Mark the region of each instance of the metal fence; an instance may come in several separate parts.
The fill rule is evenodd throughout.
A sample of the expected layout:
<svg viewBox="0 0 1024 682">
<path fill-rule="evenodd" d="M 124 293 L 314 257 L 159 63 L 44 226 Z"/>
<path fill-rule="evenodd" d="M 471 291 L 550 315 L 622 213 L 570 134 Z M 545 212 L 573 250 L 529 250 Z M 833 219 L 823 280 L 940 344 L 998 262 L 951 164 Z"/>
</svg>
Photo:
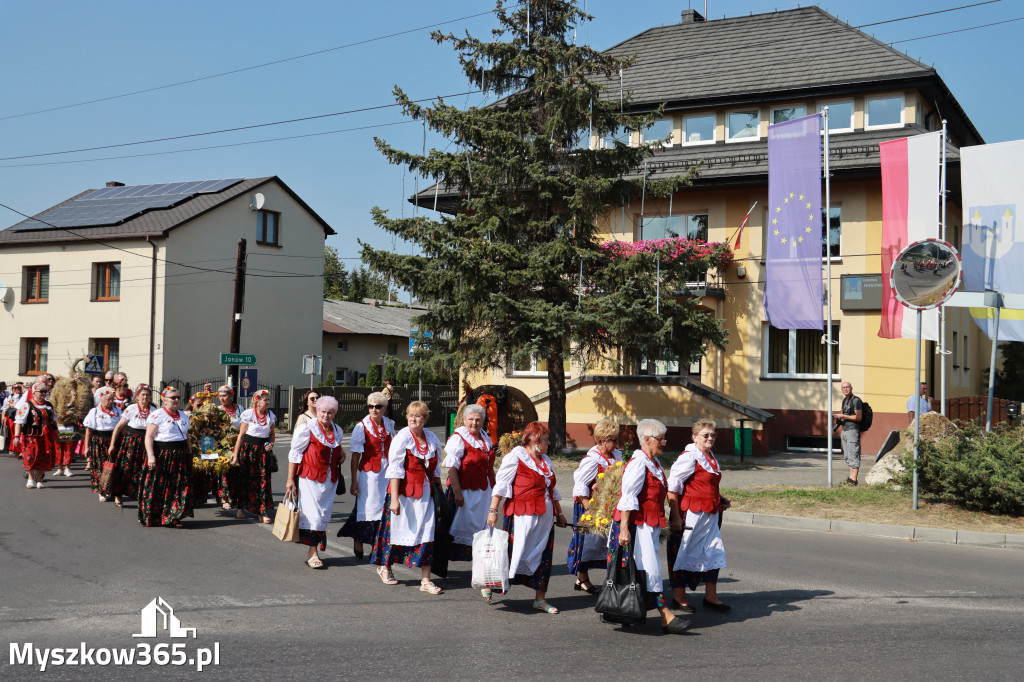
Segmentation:
<svg viewBox="0 0 1024 682">
<path fill-rule="evenodd" d="M 396 425 L 400 428 L 405 425 L 405 408 L 410 402 L 420 399 L 427 403 L 430 413 L 428 426 L 441 426 L 447 424 L 447 416 L 458 407 L 458 388 L 454 385 L 422 385 L 422 392 L 417 384 L 404 386 L 392 386 L 394 393 L 389 405 L 388 416 L 396 421 Z M 381 387 L 335 387 L 314 387 L 319 396 L 329 395 L 338 399 L 339 409 L 334 421 L 344 428 L 358 421 L 367 414 L 366 403 L 367 396 L 376 391 L 381 391 Z M 307 388 L 292 386 L 288 391 L 289 414 L 299 415 L 306 409 L 301 403 Z"/>
<path fill-rule="evenodd" d="M 279 421 L 285 421 L 289 414 L 288 389 L 280 384 L 273 384 L 257 382 L 257 390 L 269 390 L 271 402 L 271 409 Z M 212 392 L 224 383 L 224 376 L 217 376 L 190 380 L 174 379 L 167 381 L 164 385 L 171 385 L 178 389 L 186 401 L 192 395 L 203 390 L 206 384 L 210 384 Z M 249 407 L 250 400 L 239 398 L 235 401 L 245 409 Z"/>
</svg>

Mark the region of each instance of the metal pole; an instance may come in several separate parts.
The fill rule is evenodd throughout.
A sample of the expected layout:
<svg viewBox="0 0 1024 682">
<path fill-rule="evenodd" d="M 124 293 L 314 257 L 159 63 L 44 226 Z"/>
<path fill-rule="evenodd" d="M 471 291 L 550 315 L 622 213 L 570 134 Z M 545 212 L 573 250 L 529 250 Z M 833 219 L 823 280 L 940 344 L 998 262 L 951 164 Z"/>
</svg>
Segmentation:
<svg viewBox="0 0 1024 682">
<path fill-rule="evenodd" d="M 996 370 L 996 366 L 998 343 L 998 337 L 1000 321 L 1000 316 L 1002 304 L 1001 296 L 999 295 L 995 309 L 994 333 L 992 341 L 992 348 L 990 357 L 989 384 L 987 398 L 986 423 L 986 432 L 991 432 L 993 402 L 994 394 L 994 381 Z"/>
<path fill-rule="evenodd" d="M 918 510 L 918 466 L 920 427 L 920 387 L 921 365 L 922 319 L 922 311 L 918 309 L 916 315 L 916 335 L 915 340 L 916 366 L 914 391 L 915 405 L 913 458 L 914 462 L 912 496 L 912 510 Z"/>
<path fill-rule="evenodd" d="M 942 125 L 942 133 L 940 137 L 940 237 L 945 242 L 946 236 L 946 146 L 947 122 L 943 118 Z M 939 311 L 940 319 L 940 356 L 941 360 L 940 381 L 941 414 L 946 417 L 947 411 L 946 380 L 946 367 L 947 363 L 946 346 L 946 320 L 943 306 Z"/>
<path fill-rule="evenodd" d="M 247 242 L 245 238 L 240 238 L 238 242 L 234 288 L 233 311 L 229 353 L 240 353 L 240 337 L 244 307 L 246 264 L 246 246 Z M 237 385 L 238 371 L 238 366 L 230 366 L 229 371 L 229 379 L 228 384 L 233 386 Z"/>
<path fill-rule="evenodd" d="M 832 428 L 833 400 L 833 372 L 831 292 L 830 205 L 829 122 L 829 107 L 825 106 L 822 113 L 823 125 L 823 153 L 824 159 L 823 163 L 825 187 L 825 218 L 826 284 L 825 290 L 827 313 L 826 342 L 827 394 L 826 434 L 828 444 L 828 484 L 831 488 L 833 481 L 833 433 Z"/>
</svg>

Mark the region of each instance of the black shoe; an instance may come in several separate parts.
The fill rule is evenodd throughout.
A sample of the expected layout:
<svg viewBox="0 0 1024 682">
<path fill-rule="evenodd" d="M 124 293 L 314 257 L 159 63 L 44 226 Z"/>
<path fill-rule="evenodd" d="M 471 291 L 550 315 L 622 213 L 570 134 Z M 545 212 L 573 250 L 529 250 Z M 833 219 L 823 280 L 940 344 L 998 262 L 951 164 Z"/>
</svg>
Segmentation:
<svg viewBox="0 0 1024 682">
<path fill-rule="evenodd" d="M 687 627 L 680 618 L 674 618 L 667 624 L 662 626 L 662 630 L 664 634 L 678 634 L 683 635 L 690 634 L 687 629 Z"/>
<path fill-rule="evenodd" d="M 580 581 L 576 581 L 574 585 L 574 591 L 583 591 L 589 594 L 594 595 L 600 594 L 601 590 L 591 583 L 590 587 L 584 587 Z"/>
<path fill-rule="evenodd" d="M 673 609 L 679 610 L 686 613 L 694 613 L 695 611 L 694 607 L 687 603 L 682 605 L 677 599 L 673 598 L 669 607 Z"/>
<path fill-rule="evenodd" d="M 705 608 L 722 613 L 726 613 L 731 611 L 731 607 L 729 605 L 722 603 L 713 603 L 708 601 L 707 598 L 704 598 L 702 603 L 704 608 Z"/>
</svg>

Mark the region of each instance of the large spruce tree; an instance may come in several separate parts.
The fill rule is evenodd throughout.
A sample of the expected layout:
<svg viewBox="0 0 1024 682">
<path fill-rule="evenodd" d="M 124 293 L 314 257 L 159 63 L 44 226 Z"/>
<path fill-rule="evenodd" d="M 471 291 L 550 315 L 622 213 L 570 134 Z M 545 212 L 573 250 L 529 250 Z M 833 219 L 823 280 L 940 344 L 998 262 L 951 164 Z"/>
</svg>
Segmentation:
<svg viewBox="0 0 1024 682">
<path fill-rule="evenodd" d="M 458 213 L 433 220 L 420 216 L 395 220 L 376 207 L 372 217 L 379 227 L 419 246 L 420 255 L 402 255 L 363 244 L 363 261 L 408 289 L 430 309 L 416 323 L 435 339 L 425 362 L 460 362 L 465 370 L 530 366 L 531 357 L 547 369 L 552 450 L 565 445 L 565 361 L 572 357 L 591 374 L 632 368 L 639 358 L 699 360 L 710 343 L 721 347 L 726 333 L 691 299 L 673 296 L 687 279 L 730 260 L 728 247 L 668 239 L 639 249 L 623 244 L 601 245 L 599 221 L 644 191 L 647 197 L 666 196 L 688 182 L 686 175 L 656 182 L 642 177 L 643 162 L 659 145 L 633 147 L 617 142 L 611 148 L 589 149 L 591 132 L 599 138 L 613 130 L 642 130 L 661 114 L 623 115 L 618 95 L 604 98 L 604 83 L 633 61 L 616 58 L 573 43 L 574 27 L 589 19 L 572 0 L 528 0 L 509 7 L 498 1 L 492 41 L 434 32 L 436 42 L 452 44 L 470 84 L 502 98 L 489 107 L 462 109 L 439 100 L 431 107 L 414 104 L 397 85 L 394 92 L 405 113 L 451 141 L 448 149 L 423 155 L 402 151 L 379 139 L 376 144 L 385 157 L 461 196 Z"/>
</svg>

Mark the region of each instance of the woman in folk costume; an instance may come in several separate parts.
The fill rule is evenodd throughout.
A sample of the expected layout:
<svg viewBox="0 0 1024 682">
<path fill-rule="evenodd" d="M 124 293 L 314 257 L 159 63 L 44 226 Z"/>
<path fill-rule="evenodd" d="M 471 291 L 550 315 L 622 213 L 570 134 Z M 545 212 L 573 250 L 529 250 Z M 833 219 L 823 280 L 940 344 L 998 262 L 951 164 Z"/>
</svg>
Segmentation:
<svg viewBox="0 0 1024 682">
<path fill-rule="evenodd" d="M 318 552 L 326 549 L 326 529 L 331 517 L 336 491 L 341 475 L 340 467 L 346 456 L 341 444 L 343 432 L 333 421 L 338 409 L 337 400 L 329 395 L 318 399 L 315 407 L 317 418 L 298 426 L 294 432 L 288 457 L 289 461 L 286 486 L 286 497 L 297 491 L 299 518 L 299 542 L 309 546 L 306 564 L 311 568 L 320 569 L 323 565 Z"/>
<path fill-rule="evenodd" d="M 193 456 L 188 441 L 189 418 L 185 412 L 179 409 L 180 399 L 178 389 L 168 385 L 162 392 L 162 408 L 151 411 L 147 419 L 145 445 L 147 456 L 147 467 L 139 497 L 138 513 L 140 523 L 146 526 L 184 527 L 180 520 L 187 516 L 193 516 L 193 502 L 191 485 Z"/>
<path fill-rule="evenodd" d="M 621 466 L 622 452 L 614 447 L 618 442 L 620 428 L 612 419 L 604 418 L 595 425 L 593 435 L 596 443 L 582 459 L 574 474 L 573 496 L 574 500 L 573 522 L 574 526 L 587 511 L 592 494 L 592 489 L 599 476 L 615 465 Z M 607 547 L 603 537 L 593 533 L 582 533 L 575 529 L 567 554 L 567 566 L 571 574 L 578 575 L 573 589 L 595 595 L 600 593 L 600 589 L 594 586 L 589 576 L 589 569 L 605 569 L 607 558 Z"/>
<path fill-rule="evenodd" d="M 704 608 L 722 613 L 730 611 L 731 607 L 721 602 L 717 594 L 717 585 L 720 569 L 726 566 L 726 558 L 718 521 L 720 513 L 730 507 L 730 501 L 720 495 L 721 469 L 712 449 L 716 434 L 714 421 L 700 418 L 694 425 L 692 431 L 693 443 L 689 444 L 673 464 L 669 477 L 669 502 L 673 535 L 669 536 L 668 555 L 675 598 L 683 610 L 693 611 L 686 599 L 685 588 L 695 590 L 702 581 L 705 585 Z M 684 524 L 692 529 L 679 535 Z"/>
<path fill-rule="evenodd" d="M 13 445 L 20 448 L 24 468 L 28 476 L 26 488 L 45 488 L 43 481 L 45 474 L 53 465 L 54 454 L 57 446 L 58 428 L 55 411 L 47 399 L 49 391 L 45 384 L 38 384 L 34 388 L 31 398 L 27 401 L 19 403 L 14 421 L 14 430 Z"/>
<path fill-rule="evenodd" d="M 617 547 L 623 547 L 622 560 L 627 562 L 631 538 L 633 555 L 638 570 L 647 572 L 647 609 L 656 608 L 660 613 L 663 632 L 667 634 L 686 634 L 685 624 L 671 612 L 664 598 L 661 565 L 658 552 L 661 529 L 666 526 L 665 501 L 667 494 L 667 475 L 658 460 L 666 443 L 667 428 L 659 420 L 645 419 L 638 423 L 636 432 L 642 448 L 634 452 L 623 472 L 620 497 L 610 530 L 608 549 L 609 570 L 612 570 Z"/>
<path fill-rule="evenodd" d="M 128 385 L 126 376 L 120 373 L 115 375 L 114 394 L 114 403 L 117 408 L 123 412 L 131 402 L 133 394 Z"/>
<path fill-rule="evenodd" d="M 534 608 L 550 614 L 558 614 L 558 609 L 546 602 L 546 592 L 551 572 L 554 537 L 553 526 L 566 527 L 566 520 L 560 505 L 561 496 L 556 487 L 556 478 L 547 451 L 549 443 L 549 428 L 541 422 L 532 422 L 524 428 L 522 444 L 504 456 L 497 474 L 486 523 L 493 527 L 497 522 L 500 508 L 504 515 L 504 529 L 509 532 L 510 576 L 512 584 L 522 584 L 535 590 Z M 499 505 L 505 500 L 504 509 Z"/>
<path fill-rule="evenodd" d="M 234 389 L 229 385 L 222 385 L 217 389 L 220 408 L 228 415 L 231 428 L 239 430 L 243 411 L 234 401 Z M 221 505 L 223 509 L 228 510 L 232 508 L 231 502 L 233 482 L 229 479 L 233 478 L 228 471 L 220 474 L 211 474 L 212 478 L 211 485 L 215 498 Z"/>
<path fill-rule="evenodd" d="M 121 496 L 125 495 L 138 499 L 146 467 L 146 457 L 145 438 L 148 416 L 155 407 L 151 402 L 152 396 L 151 386 L 141 383 L 134 392 L 135 402 L 127 406 L 114 430 L 108 450 L 108 458 L 116 463 L 119 478 L 114 499 L 116 504 L 121 505 Z"/>
<path fill-rule="evenodd" d="M 494 465 L 495 461 L 490 438 L 483 428 L 486 413 L 480 405 L 467 405 L 463 413 L 463 426 L 458 427 L 445 445 L 445 457 L 443 464 L 448 470 L 448 481 L 447 496 L 456 509 L 450 531 L 452 538 L 450 561 L 472 561 L 472 549 L 473 535 L 486 527 L 487 514 L 495 479 Z M 491 589 L 482 589 L 481 594 L 489 604 L 492 599 Z"/>
<path fill-rule="evenodd" d="M 105 502 L 111 499 L 113 491 L 101 489 L 100 482 L 103 465 L 108 459 L 113 439 L 113 433 L 122 416 L 122 412 L 114 403 L 114 389 L 103 387 L 97 392 L 100 402 L 98 406 L 91 408 L 83 423 L 85 427 L 85 448 L 84 453 L 90 465 L 91 489 L 97 493 L 100 501 Z M 119 497 L 115 503 L 120 507 L 122 503 Z"/>
<path fill-rule="evenodd" d="M 379 528 L 388 482 L 386 475 L 387 455 L 395 434 L 394 421 L 386 417 L 387 400 L 382 392 L 374 392 L 367 396 L 367 415 L 353 429 L 350 440 L 350 449 L 352 453 L 350 493 L 357 498 L 354 507 L 348 519 L 338 532 L 338 537 L 349 537 L 353 539 L 353 550 L 356 558 L 364 559 L 364 544 L 373 545 Z"/>
<path fill-rule="evenodd" d="M 269 390 L 259 390 L 253 395 L 251 408 L 242 414 L 240 428 L 231 460 L 232 466 L 236 466 L 235 487 L 238 508 L 236 518 L 245 519 L 244 509 L 261 517 L 263 523 L 270 524 L 273 505 L 271 482 L 271 473 L 268 469 L 268 461 L 273 452 L 276 416 L 269 409 Z"/>
<path fill-rule="evenodd" d="M 409 567 L 418 567 L 421 571 L 420 591 L 435 595 L 443 591 L 431 581 L 430 574 L 433 557 L 433 543 L 436 524 L 431 488 L 432 482 L 439 482 L 439 464 L 442 446 L 436 435 L 424 429 L 429 413 L 427 405 L 420 401 L 412 401 L 406 411 L 408 425 L 393 438 L 388 454 L 386 477 L 389 481 L 388 491 L 385 497 L 382 518 L 370 559 L 378 567 L 377 572 L 382 582 L 387 585 L 398 584 L 390 567 L 399 561 Z"/>
<path fill-rule="evenodd" d="M 5 399 L 0 409 L 8 434 L 8 452 L 19 457 L 21 453 L 21 444 L 15 445 L 13 441 L 15 430 L 15 425 L 14 420 L 17 413 L 17 406 L 21 399 L 24 389 L 24 383 L 18 382 L 11 387 L 11 392 Z"/>
</svg>

